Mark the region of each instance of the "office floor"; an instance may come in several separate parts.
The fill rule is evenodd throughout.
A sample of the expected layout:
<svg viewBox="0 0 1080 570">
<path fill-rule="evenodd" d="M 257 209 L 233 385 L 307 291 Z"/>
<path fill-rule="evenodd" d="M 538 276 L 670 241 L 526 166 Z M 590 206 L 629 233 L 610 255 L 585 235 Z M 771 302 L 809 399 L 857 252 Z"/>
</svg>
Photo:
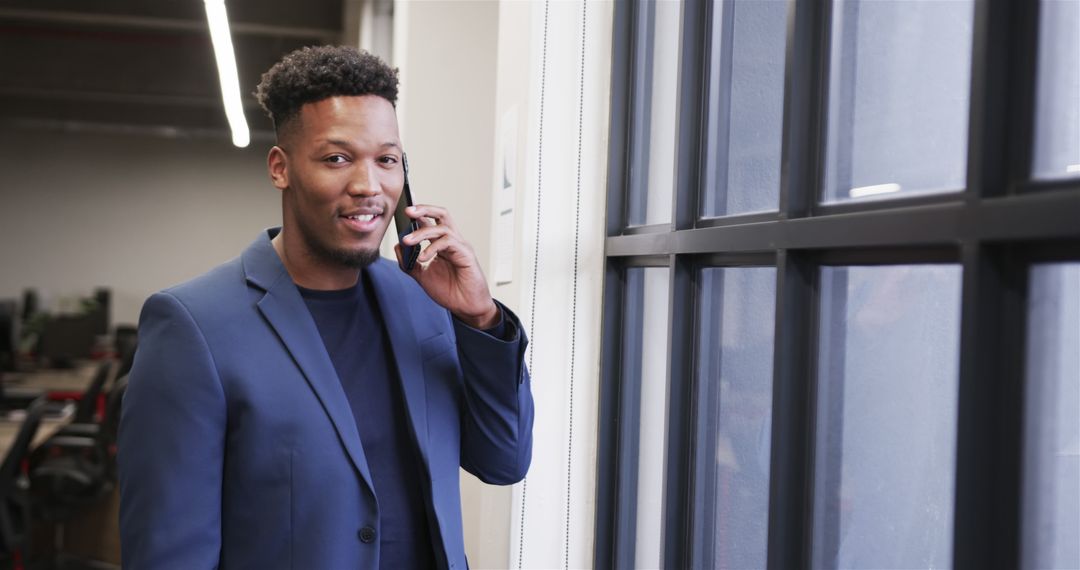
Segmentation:
<svg viewBox="0 0 1080 570">
<path fill-rule="evenodd" d="M 55 551 L 54 546 L 54 527 L 49 524 L 41 524 L 34 529 L 32 545 L 27 554 L 26 569 L 31 570 L 47 570 L 58 567 L 67 570 L 96 569 L 118 569 L 120 565 L 120 541 L 118 524 L 119 508 L 119 490 L 115 490 L 94 506 L 73 515 L 66 523 L 64 533 L 63 564 L 59 566 L 53 564 Z"/>
</svg>

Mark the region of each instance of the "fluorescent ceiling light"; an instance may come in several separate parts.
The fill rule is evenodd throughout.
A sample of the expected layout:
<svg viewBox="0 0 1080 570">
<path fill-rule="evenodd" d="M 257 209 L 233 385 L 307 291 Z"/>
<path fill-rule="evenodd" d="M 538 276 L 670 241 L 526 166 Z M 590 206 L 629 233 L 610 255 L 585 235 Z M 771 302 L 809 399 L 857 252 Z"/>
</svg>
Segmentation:
<svg viewBox="0 0 1080 570">
<path fill-rule="evenodd" d="M 886 194 L 900 192 L 901 186 L 896 183 L 882 184 L 851 188 L 848 195 L 852 198 L 858 198 Z"/>
<path fill-rule="evenodd" d="M 226 115 L 232 134 L 233 144 L 238 147 L 246 147 L 250 142 L 250 133 L 243 110 L 237 69 L 224 0 L 204 0 L 210 32 L 216 60 Z"/>
</svg>

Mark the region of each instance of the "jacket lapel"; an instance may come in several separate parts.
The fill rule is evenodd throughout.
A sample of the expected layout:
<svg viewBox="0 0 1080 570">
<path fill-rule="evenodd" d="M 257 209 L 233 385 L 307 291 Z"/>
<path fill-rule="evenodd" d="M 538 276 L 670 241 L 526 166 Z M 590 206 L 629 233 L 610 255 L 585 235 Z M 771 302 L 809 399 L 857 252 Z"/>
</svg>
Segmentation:
<svg viewBox="0 0 1080 570">
<path fill-rule="evenodd" d="M 270 239 L 278 232 L 270 229 L 245 251 L 242 258 L 247 280 L 251 284 L 264 290 L 265 294 L 256 305 L 275 331 L 303 373 L 309 385 L 316 394 L 334 426 L 351 460 L 369 488 L 375 489 L 352 412 L 343 389 L 310 312 L 270 243 Z"/>
<path fill-rule="evenodd" d="M 413 322 L 412 303 L 417 302 L 406 294 L 408 284 L 403 284 L 399 280 L 407 277 L 396 273 L 400 271 L 395 264 L 377 262 L 368 266 L 367 271 L 374 289 L 402 386 L 409 418 L 416 438 L 420 455 L 425 467 L 429 468 L 427 437 L 427 411 L 426 390 L 421 358 L 420 345 Z"/>
</svg>

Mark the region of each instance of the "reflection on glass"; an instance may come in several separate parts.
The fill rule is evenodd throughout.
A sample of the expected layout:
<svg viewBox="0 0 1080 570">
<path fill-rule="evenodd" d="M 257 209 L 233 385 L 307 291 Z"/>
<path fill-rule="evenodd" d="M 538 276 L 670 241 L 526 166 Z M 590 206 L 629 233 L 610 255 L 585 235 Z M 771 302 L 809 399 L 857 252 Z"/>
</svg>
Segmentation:
<svg viewBox="0 0 1080 570">
<path fill-rule="evenodd" d="M 666 351 L 668 332 L 668 270 L 664 268 L 634 268 L 627 271 L 627 323 L 625 347 L 628 354 L 624 367 L 624 382 L 635 383 L 640 388 L 638 458 L 638 472 L 636 504 L 635 568 L 659 568 L 663 530 L 661 524 L 662 519 L 667 397 Z"/>
<path fill-rule="evenodd" d="M 772 389 L 773 336 L 775 308 L 775 268 L 712 268 L 701 271 L 701 321 L 699 377 L 708 389 L 708 431 L 702 435 L 705 449 L 715 450 L 715 454 L 702 460 L 713 462 L 713 468 L 706 471 L 712 482 L 705 490 L 707 496 L 699 499 L 708 505 L 712 534 L 703 539 L 707 546 L 705 566 L 716 568 L 762 568 L 766 567 Z"/>
<path fill-rule="evenodd" d="M 966 165 L 970 68 L 974 0 L 834 0 L 829 95 L 827 164 L 823 200 L 828 201 L 895 197 L 900 194 L 962 190 L 966 182 Z"/>
<path fill-rule="evenodd" d="M 778 207 L 782 130 L 787 0 L 713 0 L 709 81 L 708 154 L 714 161 L 706 175 L 702 215 L 708 217 L 774 210 Z"/>
<path fill-rule="evenodd" d="M 957 266 L 880 266 L 824 268 L 821 273 L 821 310 L 813 531 L 813 567 L 818 568 L 943 568 L 952 565 L 952 551 L 961 271 Z"/>
<path fill-rule="evenodd" d="M 651 61 L 646 61 L 649 90 L 649 114 L 647 121 L 648 164 L 645 179 L 645 196 L 637 198 L 630 211 L 630 225 L 670 223 L 675 175 L 675 148 L 677 120 L 677 92 L 679 81 L 679 57 L 681 2 L 669 0 L 655 0 L 644 3 L 640 9 L 651 13 L 653 38 Z"/>
<path fill-rule="evenodd" d="M 1080 263 L 1035 266 L 1030 275 L 1027 358 L 1027 417 L 1025 444 L 1023 567 L 1028 569 L 1057 568 L 1080 568 Z"/>
<path fill-rule="evenodd" d="M 1076 0 L 1042 0 L 1040 7 L 1040 33 L 1035 127 L 1036 131 L 1032 168 L 1034 176 L 1042 178 L 1080 177 L 1080 3 Z"/>
</svg>

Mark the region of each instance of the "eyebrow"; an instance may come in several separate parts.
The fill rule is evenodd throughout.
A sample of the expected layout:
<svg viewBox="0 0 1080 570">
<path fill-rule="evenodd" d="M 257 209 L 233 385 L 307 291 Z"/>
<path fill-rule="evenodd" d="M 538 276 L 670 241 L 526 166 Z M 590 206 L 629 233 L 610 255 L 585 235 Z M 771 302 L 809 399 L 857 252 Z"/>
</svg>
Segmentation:
<svg viewBox="0 0 1080 570">
<path fill-rule="evenodd" d="M 343 139 L 327 139 L 321 142 L 325 145 L 331 145 L 348 148 L 353 148 L 354 146 L 351 142 Z M 394 148 L 401 152 L 402 150 L 400 144 L 393 142 L 384 142 L 379 147 L 380 150 Z"/>
</svg>

